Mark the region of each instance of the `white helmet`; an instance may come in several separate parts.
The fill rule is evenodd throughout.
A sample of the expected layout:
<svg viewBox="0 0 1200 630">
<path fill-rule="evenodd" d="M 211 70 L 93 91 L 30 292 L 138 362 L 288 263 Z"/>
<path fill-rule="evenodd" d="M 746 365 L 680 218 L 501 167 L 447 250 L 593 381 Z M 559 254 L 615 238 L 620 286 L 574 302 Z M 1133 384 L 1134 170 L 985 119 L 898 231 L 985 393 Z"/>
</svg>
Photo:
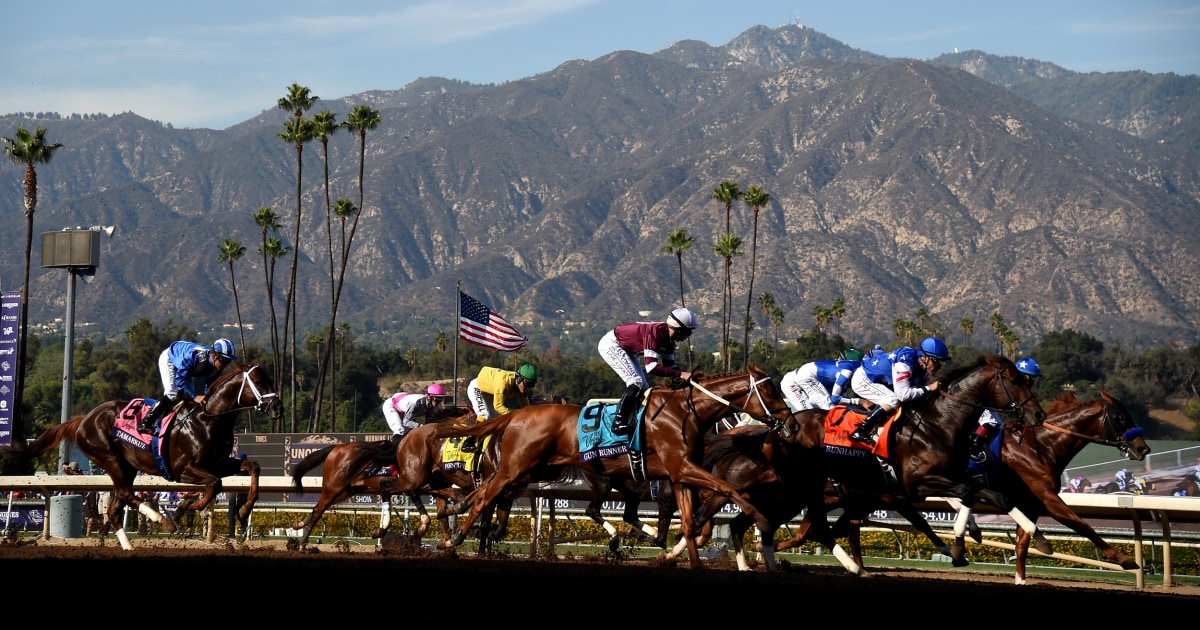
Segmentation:
<svg viewBox="0 0 1200 630">
<path fill-rule="evenodd" d="M 666 323 L 673 328 L 685 328 L 689 330 L 694 330 L 698 325 L 698 321 L 696 316 L 691 310 L 682 307 L 673 310 L 667 318 Z"/>
</svg>

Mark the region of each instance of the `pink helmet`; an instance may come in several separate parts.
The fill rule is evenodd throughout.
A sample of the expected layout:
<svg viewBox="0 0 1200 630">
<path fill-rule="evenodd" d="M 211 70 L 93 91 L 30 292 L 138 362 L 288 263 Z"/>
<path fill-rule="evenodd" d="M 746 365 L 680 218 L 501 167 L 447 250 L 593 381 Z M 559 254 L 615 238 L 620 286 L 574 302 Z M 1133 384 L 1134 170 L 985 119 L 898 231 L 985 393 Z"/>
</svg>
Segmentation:
<svg viewBox="0 0 1200 630">
<path fill-rule="evenodd" d="M 427 388 L 426 392 L 428 396 L 445 396 L 446 394 L 445 390 L 441 384 L 435 383 L 431 383 Z"/>
</svg>

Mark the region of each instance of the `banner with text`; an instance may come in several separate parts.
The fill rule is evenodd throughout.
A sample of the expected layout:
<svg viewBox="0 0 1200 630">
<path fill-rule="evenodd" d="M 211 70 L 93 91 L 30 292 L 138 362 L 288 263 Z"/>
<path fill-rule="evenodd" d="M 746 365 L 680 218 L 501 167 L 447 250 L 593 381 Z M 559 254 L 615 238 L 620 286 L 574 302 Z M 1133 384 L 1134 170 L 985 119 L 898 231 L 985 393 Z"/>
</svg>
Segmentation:
<svg viewBox="0 0 1200 630">
<path fill-rule="evenodd" d="M 21 303 L 20 291 L 6 291 L 0 294 L 0 445 L 11 445 L 15 409 L 16 379 L 18 364 L 17 350 Z"/>
</svg>

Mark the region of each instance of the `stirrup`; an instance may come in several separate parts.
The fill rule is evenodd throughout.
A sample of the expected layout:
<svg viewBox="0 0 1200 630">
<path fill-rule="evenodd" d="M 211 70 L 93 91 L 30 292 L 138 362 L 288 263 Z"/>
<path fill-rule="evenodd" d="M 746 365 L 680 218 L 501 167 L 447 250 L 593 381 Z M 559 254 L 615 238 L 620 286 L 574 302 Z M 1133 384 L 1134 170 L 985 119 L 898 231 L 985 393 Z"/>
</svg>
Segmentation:
<svg viewBox="0 0 1200 630">
<path fill-rule="evenodd" d="M 969 456 L 970 460 L 978 463 L 982 463 L 986 462 L 987 458 L 987 454 L 986 450 L 972 450 Z"/>
<path fill-rule="evenodd" d="M 876 441 L 873 435 L 874 430 L 867 432 L 862 432 L 861 428 L 850 435 L 851 440 L 864 443 L 870 445 L 874 445 Z"/>
<path fill-rule="evenodd" d="M 630 435 L 634 427 L 634 423 L 626 423 L 619 420 L 614 420 L 612 427 L 612 431 L 615 435 L 622 436 Z"/>
</svg>

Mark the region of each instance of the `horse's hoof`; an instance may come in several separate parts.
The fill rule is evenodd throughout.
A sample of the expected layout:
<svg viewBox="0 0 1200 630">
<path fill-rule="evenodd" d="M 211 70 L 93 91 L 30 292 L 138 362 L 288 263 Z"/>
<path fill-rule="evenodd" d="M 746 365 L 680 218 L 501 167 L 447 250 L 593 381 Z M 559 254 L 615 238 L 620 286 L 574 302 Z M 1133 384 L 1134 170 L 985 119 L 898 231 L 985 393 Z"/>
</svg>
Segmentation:
<svg viewBox="0 0 1200 630">
<path fill-rule="evenodd" d="M 959 568 L 969 566 L 969 561 L 964 558 L 952 558 L 952 566 Z"/>
<path fill-rule="evenodd" d="M 466 538 L 466 534 L 460 531 L 456 531 L 454 535 L 451 540 L 452 546 L 457 547 L 462 545 Z"/>
<path fill-rule="evenodd" d="M 1137 570 L 1141 567 L 1134 561 L 1130 559 L 1128 559 L 1120 563 L 1121 567 L 1126 570 Z"/>
<path fill-rule="evenodd" d="M 381 539 L 387 535 L 388 531 L 382 528 L 378 528 L 370 537 L 376 539 Z"/>
<path fill-rule="evenodd" d="M 1034 547 L 1040 552 L 1047 555 L 1053 555 L 1054 551 L 1052 545 L 1047 541 L 1039 541 Z"/>
<path fill-rule="evenodd" d="M 609 550 L 614 553 L 618 551 L 620 546 L 620 538 L 615 536 L 610 539 L 608 545 Z"/>
<path fill-rule="evenodd" d="M 952 559 L 952 565 L 956 567 L 965 566 L 969 563 L 968 562 L 965 557 L 965 546 L 958 544 L 951 546 L 950 555 Z"/>
</svg>

